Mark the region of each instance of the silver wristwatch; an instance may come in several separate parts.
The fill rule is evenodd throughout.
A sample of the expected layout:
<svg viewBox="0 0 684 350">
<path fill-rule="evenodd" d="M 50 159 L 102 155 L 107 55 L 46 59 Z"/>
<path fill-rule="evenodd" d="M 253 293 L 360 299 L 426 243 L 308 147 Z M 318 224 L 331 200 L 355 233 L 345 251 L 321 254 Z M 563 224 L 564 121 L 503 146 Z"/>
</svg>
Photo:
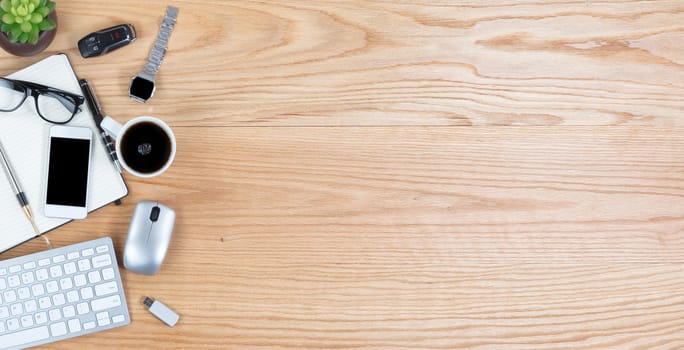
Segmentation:
<svg viewBox="0 0 684 350">
<path fill-rule="evenodd" d="M 164 17 L 156 40 L 147 62 L 142 71 L 135 76 L 131 81 L 129 88 L 129 95 L 134 100 L 144 103 L 152 97 L 156 89 L 154 80 L 167 50 L 168 41 L 175 24 L 179 9 L 172 6 L 168 6 Z"/>
</svg>

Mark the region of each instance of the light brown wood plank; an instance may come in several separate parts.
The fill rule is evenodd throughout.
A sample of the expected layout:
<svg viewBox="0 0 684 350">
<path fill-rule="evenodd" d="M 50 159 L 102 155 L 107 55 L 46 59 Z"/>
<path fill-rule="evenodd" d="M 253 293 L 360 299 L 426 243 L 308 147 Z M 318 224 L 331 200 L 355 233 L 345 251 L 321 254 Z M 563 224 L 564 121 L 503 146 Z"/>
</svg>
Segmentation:
<svg viewBox="0 0 684 350">
<path fill-rule="evenodd" d="M 188 264 L 206 249 L 219 245 L 246 264 L 258 262 L 264 255 L 330 264 L 358 260 L 373 264 L 397 259 L 422 263 L 431 261 L 504 263 L 593 262 L 684 262 L 684 243 L 681 238 L 684 183 L 682 179 L 684 137 L 681 129 L 649 129 L 647 133 L 641 127 L 534 127 L 462 128 L 458 127 L 350 128 L 198 128 L 176 127 L 179 143 L 178 158 L 172 168 L 159 179 L 139 180 L 128 176 L 131 194 L 123 207 L 107 207 L 89 218 L 87 222 L 69 225 L 65 230 L 89 235 L 88 230 L 123 237 L 135 202 L 144 199 L 158 200 L 179 209 L 178 242 L 174 247 Z M 58 242 L 62 240 L 60 230 L 51 235 Z"/>
<path fill-rule="evenodd" d="M 91 79 L 108 113 L 122 119 L 151 114 L 163 117 L 175 125 L 522 125 L 682 125 L 684 85 L 684 7 L 680 1 L 632 1 L 610 2 L 577 1 L 479 2 L 299 1 L 183 1 L 181 14 L 158 80 L 159 89 L 153 105 L 131 104 L 127 94 L 129 79 L 140 70 L 150 50 L 166 1 L 99 3 L 81 0 L 60 3 L 60 34 L 47 53 L 68 52 L 79 74 Z M 133 22 L 138 28 L 140 40 L 106 57 L 84 60 L 77 54 L 76 41 L 90 31 L 123 22 Z M 27 60 L 1 56 L 3 74 L 27 65 Z"/>
</svg>

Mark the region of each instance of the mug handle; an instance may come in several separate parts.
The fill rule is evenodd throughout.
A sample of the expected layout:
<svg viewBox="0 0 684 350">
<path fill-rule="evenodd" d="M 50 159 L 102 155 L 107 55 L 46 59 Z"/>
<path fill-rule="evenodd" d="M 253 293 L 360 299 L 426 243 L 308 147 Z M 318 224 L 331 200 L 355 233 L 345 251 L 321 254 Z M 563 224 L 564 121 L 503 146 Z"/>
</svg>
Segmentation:
<svg viewBox="0 0 684 350">
<path fill-rule="evenodd" d="M 122 129 L 122 124 L 119 123 L 115 120 L 109 116 L 107 116 L 101 121 L 100 125 L 109 135 L 115 139 L 117 139 L 120 133 L 121 127 Z"/>
</svg>

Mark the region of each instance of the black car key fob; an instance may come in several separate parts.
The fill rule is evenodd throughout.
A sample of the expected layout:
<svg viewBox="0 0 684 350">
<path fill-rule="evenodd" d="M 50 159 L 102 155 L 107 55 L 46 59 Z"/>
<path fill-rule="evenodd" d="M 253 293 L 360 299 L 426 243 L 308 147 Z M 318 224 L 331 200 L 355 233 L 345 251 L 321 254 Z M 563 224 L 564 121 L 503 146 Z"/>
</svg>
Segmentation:
<svg viewBox="0 0 684 350">
<path fill-rule="evenodd" d="M 78 43 L 78 47 L 82 57 L 86 58 L 99 56 L 115 50 L 128 44 L 136 39 L 136 32 L 134 26 L 131 24 L 122 24 L 94 32 L 82 38 Z"/>
</svg>

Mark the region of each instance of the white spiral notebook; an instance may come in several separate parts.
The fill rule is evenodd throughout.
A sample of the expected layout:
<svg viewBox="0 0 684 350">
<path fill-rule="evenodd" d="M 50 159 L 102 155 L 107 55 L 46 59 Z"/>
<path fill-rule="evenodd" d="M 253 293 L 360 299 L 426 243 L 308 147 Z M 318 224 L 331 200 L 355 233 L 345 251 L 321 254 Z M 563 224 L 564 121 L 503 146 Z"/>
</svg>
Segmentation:
<svg viewBox="0 0 684 350">
<path fill-rule="evenodd" d="M 23 188 L 33 212 L 37 226 L 42 234 L 70 221 L 66 219 L 49 218 L 44 215 L 43 210 L 49 129 L 53 125 L 42 120 L 36 113 L 34 99 L 30 96 L 19 109 L 13 112 L 0 112 L 0 139 L 17 178 Z M 87 104 L 83 103 L 81 110 L 68 125 L 73 126 L 89 127 L 94 133 L 92 149 L 91 172 L 89 187 L 88 212 L 93 211 L 127 195 L 128 190 L 122 177 L 112 163 L 99 137 L 99 133 Z M 35 233 L 19 204 L 12 190 L 4 172 L 0 170 L 0 253 L 34 237 Z M 55 54 L 6 77 L 34 82 L 82 95 L 78 80 L 66 54 Z"/>
</svg>

